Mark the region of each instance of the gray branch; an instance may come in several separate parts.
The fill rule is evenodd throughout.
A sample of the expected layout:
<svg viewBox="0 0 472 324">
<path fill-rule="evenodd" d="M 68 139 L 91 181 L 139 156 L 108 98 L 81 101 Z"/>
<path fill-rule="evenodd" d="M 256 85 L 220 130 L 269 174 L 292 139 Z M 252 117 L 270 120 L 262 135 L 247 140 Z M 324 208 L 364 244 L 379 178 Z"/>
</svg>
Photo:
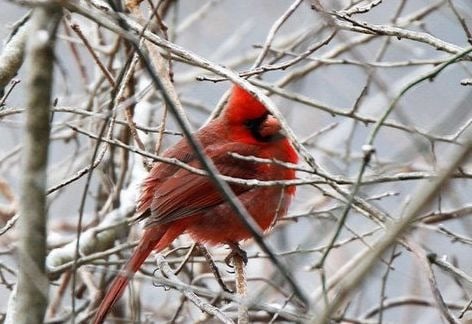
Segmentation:
<svg viewBox="0 0 472 324">
<path fill-rule="evenodd" d="M 17 25 L 5 46 L 0 56 L 0 89 L 4 88 L 15 76 L 22 65 L 24 61 L 25 53 L 25 46 L 29 29 L 29 19 L 30 15 L 28 13 Z"/>
<path fill-rule="evenodd" d="M 54 54 L 53 50 L 57 26 L 61 16 L 61 8 L 55 5 L 48 5 L 34 9 L 31 19 L 30 33 L 27 46 L 28 88 L 28 105 L 25 144 L 23 154 L 23 177 L 21 183 L 20 207 L 19 212 L 21 216 L 19 222 L 20 238 L 18 250 L 19 258 L 19 271 L 17 291 L 17 299 L 14 312 L 15 323 L 43 323 L 44 316 L 48 301 L 48 281 L 45 274 L 46 234 L 47 217 L 46 208 L 46 173 L 50 127 L 49 123 L 53 74 Z"/>
</svg>

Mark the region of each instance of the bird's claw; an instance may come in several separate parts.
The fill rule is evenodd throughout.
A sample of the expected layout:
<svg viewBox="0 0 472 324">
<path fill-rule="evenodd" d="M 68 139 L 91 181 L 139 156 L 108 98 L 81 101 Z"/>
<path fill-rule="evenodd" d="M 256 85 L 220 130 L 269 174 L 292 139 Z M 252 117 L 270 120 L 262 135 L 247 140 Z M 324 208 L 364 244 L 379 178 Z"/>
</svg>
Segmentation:
<svg viewBox="0 0 472 324">
<path fill-rule="evenodd" d="M 233 268 L 233 258 L 235 257 L 239 257 L 244 263 L 244 265 L 247 265 L 248 261 L 247 253 L 242 249 L 240 248 L 239 244 L 235 243 L 230 243 L 228 244 L 231 250 L 231 252 L 225 257 L 224 261 L 228 267 Z"/>
</svg>

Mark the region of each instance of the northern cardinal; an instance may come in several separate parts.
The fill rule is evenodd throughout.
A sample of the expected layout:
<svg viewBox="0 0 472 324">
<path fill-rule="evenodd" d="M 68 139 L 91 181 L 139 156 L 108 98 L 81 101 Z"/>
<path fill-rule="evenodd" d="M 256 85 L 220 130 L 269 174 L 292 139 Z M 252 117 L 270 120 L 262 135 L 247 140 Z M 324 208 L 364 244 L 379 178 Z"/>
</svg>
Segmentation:
<svg viewBox="0 0 472 324">
<path fill-rule="evenodd" d="M 101 303 L 95 316 L 94 323 L 102 323 L 113 304 L 120 298 L 128 282 L 153 250 L 159 252 L 168 246 L 181 234 L 186 232 L 197 242 L 213 245 L 228 244 L 233 247 L 238 246 L 238 242 L 250 238 L 251 234 L 223 198 L 208 177 L 195 174 L 172 164 L 157 163 L 153 167 L 143 185 L 136 213 L 147 219 L 142 237 L 133 254 L 121 272 L 115 278 Z M 263 163 L 245 160 L 230 154 L 231 152 L 247 156 L 297 163 L 298 156 L 288 139 L 281 132 L 281 125 L 260 102 L 242 88 L 234 85 L 229 101 L 222 114 L 200 130 L 194 134 L 221 174 L 242 179 L 275 180 L 289 180 L 295 178 L 295 171 L 274 163 Z M 278 217 L 285 215 L 295 190 L 294 186 L 281 186 L 261 187 L 236 184 L 231 184 L 231 189 L 263 231 L 270 228 Z M 175 158 L 196 168 L 202 167 L 186 140 L 182 139 L 164 153 L 164 157 Z"/>
</svg>

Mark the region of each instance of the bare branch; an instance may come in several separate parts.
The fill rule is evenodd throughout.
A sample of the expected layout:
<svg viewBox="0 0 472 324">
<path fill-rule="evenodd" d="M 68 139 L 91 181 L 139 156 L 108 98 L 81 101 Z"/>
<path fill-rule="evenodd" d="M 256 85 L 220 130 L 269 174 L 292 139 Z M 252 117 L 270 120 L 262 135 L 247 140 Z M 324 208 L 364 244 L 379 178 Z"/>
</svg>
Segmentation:
<svg viewBox="0 0 472 324">
<path fill-rule="evenodd" d="M 24 170 L 20 200 L 20 224 L 21 239 L 19 243 L 19 256 L 20 270 L 18 280 L 16 305 L 8 312 L 15 312 L 14 317 L 16 323 L 38 323 L 43 322 L 48 300 L 48 281 L 46 276 L 44 264 L 46 255 L 46 228 L 47 224 L 46 201 L 46 185 L 47 175 L 46 171 L 49 141 L 49 124 L 53 75 L 55 33 L 61 16 L 61 8 L 55 4 L 37 8 L 33 11 L 28 41 L 29 90 L 26 138 L 24 153 Z"/>
</svg>

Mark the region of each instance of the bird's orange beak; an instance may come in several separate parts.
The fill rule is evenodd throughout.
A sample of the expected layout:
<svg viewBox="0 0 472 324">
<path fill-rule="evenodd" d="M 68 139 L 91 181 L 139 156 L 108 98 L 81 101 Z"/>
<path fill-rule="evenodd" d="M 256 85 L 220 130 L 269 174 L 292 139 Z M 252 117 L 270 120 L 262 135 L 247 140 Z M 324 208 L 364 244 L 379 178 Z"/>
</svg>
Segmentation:
<svg viewBox="0 0 472 324">
<path fill-rule="evenodd" d="M 264 137 L 268 137 L 273 136 L 279 133 L 281 129 L 281 126 L 279 122 L 276 118 L 271 115 L 268 115 L 264 122 L 262 123 L 260 128 L 259 131 L 261 136 Z"/>
</svg>

